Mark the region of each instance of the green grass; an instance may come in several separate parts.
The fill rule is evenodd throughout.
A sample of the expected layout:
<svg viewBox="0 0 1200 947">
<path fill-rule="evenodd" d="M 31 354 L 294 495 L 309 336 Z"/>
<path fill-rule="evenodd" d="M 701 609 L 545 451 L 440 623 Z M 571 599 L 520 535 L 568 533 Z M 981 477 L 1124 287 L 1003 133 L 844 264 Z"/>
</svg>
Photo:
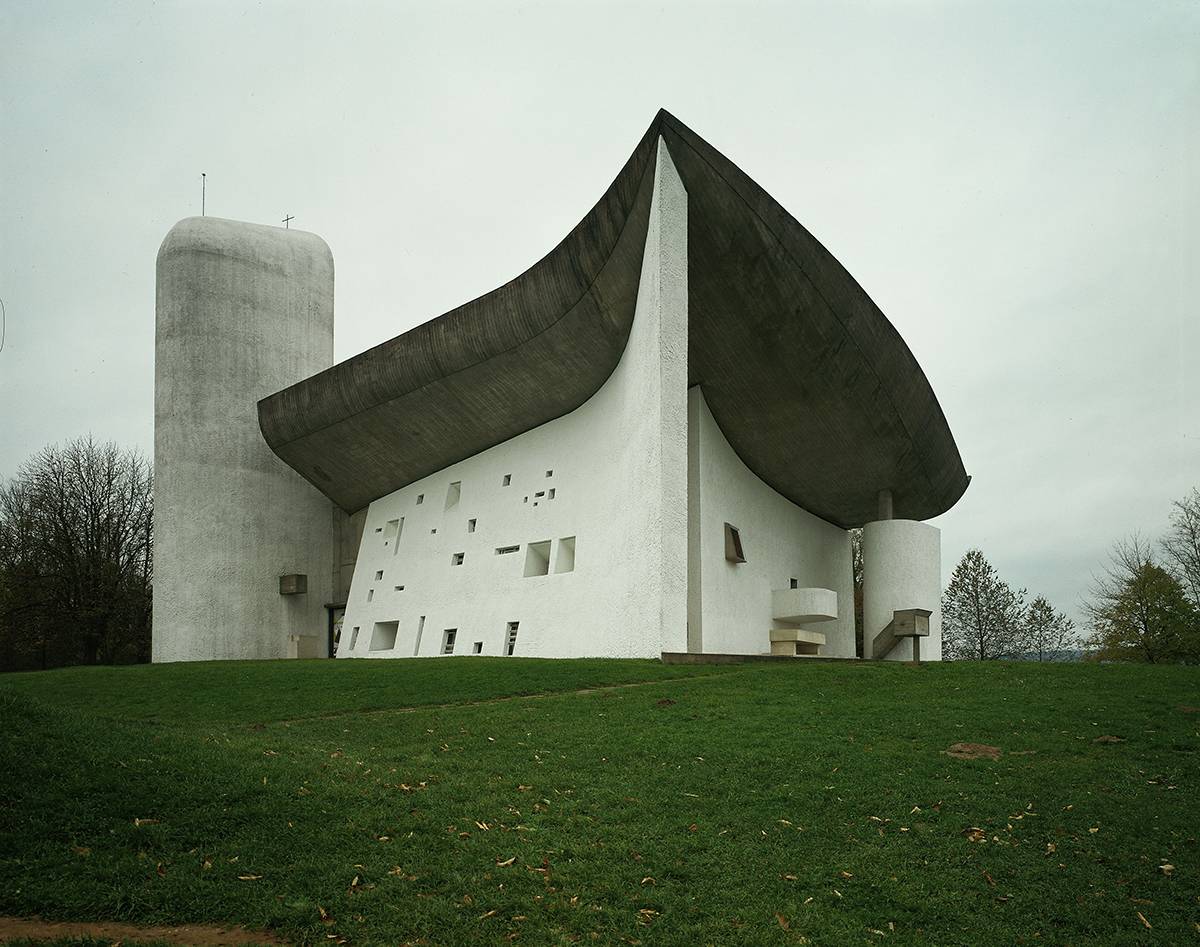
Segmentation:
<svg viewBox="0 0 1200 947">
<path fill-rule="evenodd" d="M 299 943 L 755 944 L 834 943 L 1184 943 L 1200 937 L 1200 713 L 1200 674 L 1196 669 L 1085 665 L 757 664 L 683 669 L 645 662 L 462 658 L 444 661 L 255 663 L 76 670 L 0 677 L 0 914 L 152 923 L 216 922 L 268 928 Z M 959 740 L 995 744 L 1005 752 L 999 761 L 951 759 L 941 751 Z M 580 688 L 649 682 L 579 694 Z"/>
</svg>

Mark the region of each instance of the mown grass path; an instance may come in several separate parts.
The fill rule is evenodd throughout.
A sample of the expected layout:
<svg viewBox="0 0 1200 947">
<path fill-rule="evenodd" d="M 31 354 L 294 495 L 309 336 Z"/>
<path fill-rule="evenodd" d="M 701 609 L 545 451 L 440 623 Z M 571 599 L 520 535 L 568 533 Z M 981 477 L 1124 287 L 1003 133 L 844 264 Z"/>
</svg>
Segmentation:
<svg viewBox="0 0 1200 947">
<path fill-rule="evenodd" d="M 77 670 L 0 678 L 0 914 L 167 924 L 213 922 L 268 928 L 296 943 L 641 943 L 645 944 L 934 943 L 1183 943 L 1200 938 L 1200 712 L 1200 676 L 1195 669 L 1080 665 L 753 664 L 729 667 L 667 667 L 651 662 L 459 658 L 443 661 L 258 663 Z M 962 740 L 1001 747 L 999 760 L 958 760 L 942 751 Z"/>
</svg>

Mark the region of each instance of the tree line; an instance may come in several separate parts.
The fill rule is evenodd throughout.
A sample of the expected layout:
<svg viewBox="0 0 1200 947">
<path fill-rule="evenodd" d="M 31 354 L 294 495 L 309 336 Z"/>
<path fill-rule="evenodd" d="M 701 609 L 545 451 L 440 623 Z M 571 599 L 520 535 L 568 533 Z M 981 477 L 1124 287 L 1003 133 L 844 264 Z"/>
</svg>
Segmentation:
<svg viewBox="0 0 1200 947">
<path fill-rule="evenodd" d="M 1189 495 L 1173 503 L 1168 532 L 1155 544 L 1137 535 L 1115 542 L 1082 607 L 1091 629 L 1086 635 L 1041 595 L 1026 603 L 1027 590 L 1014 588 L 1002 579 L 979 549 L 969 549 L 955 568 L 942 598 L 943 656 L 954 660 L 1026 659 L 1051 660 L 1082 656 L 1092 659 L 1164 663 L 1200 663 L 1200 490 L 1194 488 Z"/>
<path fill-rule="evenodd" d="M 122 449 L 110 442 L 100 443 L 89 436 L 43 449 L 24 462 L 13 477 L 0 482 L 0 670 L 39 668 L 78 664 L 143 662 L 150 660 L 153 542 L 151 465 L 138 451 Z"/>
</svg>

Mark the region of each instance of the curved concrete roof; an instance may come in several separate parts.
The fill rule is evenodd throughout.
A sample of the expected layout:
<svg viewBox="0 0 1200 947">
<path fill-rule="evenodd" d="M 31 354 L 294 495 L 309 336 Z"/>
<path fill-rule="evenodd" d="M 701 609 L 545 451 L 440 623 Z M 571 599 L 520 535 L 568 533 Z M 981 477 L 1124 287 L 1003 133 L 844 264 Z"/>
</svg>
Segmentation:
<svg viewBox="0 0 1200 947">
<path fill-rule="evenodd" d="M 868 295 L 828 251 L 744 172 L 670 114 L 660 111 L 603 197 L 561 243 L 531 268 L 502 287 L 259 402 L 260 427 L 277 454 L 347 512 L 578 407 L 595 393 L 613 371 L 624 349 L 632 322 L 649 211 L 656 139 L 662 135 L 688 193 L 689 384 L 701 384 L 712 414 L 743 461 L 765 482 L 800 506 L 841 527 L 854 527 L 877 518 L 877 492 L 890 488 L 897 518 L 927 519 L 952 507 L 969 482 L 949 427 L 925 376 L 903 340 Z"/>
</svg>

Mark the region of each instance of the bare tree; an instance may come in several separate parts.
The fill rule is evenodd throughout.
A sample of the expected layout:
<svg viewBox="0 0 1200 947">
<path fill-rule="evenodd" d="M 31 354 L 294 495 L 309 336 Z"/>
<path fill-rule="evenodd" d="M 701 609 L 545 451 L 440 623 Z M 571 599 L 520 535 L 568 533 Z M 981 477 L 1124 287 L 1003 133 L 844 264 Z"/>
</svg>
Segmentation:
<svg viewBox="0 0 1200 947">
<path fill-rule="evenodd" d="M 1162 542 L 1163 552 L 1171 570 L 1183 587 L 1193 605 L 1200 610 L 1200 489 L 1194 487 L 1190 494 L 1180 500 L 1174 502 L 1170 530 Z"/>
<path fill-rule="evenodd" d="M 6 665 L 19 655 L 35 655 L 41 665 L 149 660 L 152 561 L 152 473 L 142 454 L 87 437 L 44 449 L 22 464 L 14 478 L 0 484 L 0 633 L 4 635 Z"/>
<path fill-rule="evenodd" d="M 1094 630 L 1090 646 L 1101 659 L 1130 660 L 1154 663 L 1195 660 L 1199 657 L 1200 617 L 1177 579 L 1155 562 L 1151 545 L 1136 534 L 1113 545 L 1108 565 L 1102 574 L 1094 579 L 1090 600 L 1084 606 Z"/>
<path fill-rule="evenodd" d="M 1037 661 L 1053 660 L 1064 652 L 1075 650 L 1079 644 L 1078 636 L 1074 623 L 1062 613 L 1056 611 L 1045 597 L 1039 595 L 1030 604 L 1025 617 L 1024 643 L 1028 654 L 1035 657 Z"/>
<path fill-rule="evenodd" d="M 943 652 L 953 660 L 989 660 L 1018 657 L 1024 650 L 1025 614 L 1025 589 L 1014 590 L 1002 580 L 980 550 L 972 549 L 967 551 L 953 573 L 942 598 L 942 622 Z"/>
</svg>

